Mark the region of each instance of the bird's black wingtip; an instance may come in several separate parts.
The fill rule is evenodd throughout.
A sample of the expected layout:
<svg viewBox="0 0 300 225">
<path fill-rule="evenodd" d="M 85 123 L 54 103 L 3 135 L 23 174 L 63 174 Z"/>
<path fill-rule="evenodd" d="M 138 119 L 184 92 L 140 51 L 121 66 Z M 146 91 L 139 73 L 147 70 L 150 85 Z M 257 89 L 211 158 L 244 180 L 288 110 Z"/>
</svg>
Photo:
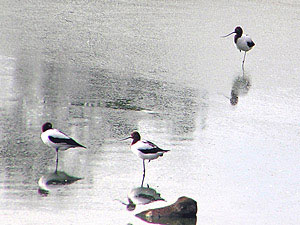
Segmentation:
<svg viewBox="0 0 300 225">
<path fill-rule="evenodd" d="M 163 153 L 164 152 L 169 152 L 171 150 L 167 150 L 161 149 Z"/>
</svg>

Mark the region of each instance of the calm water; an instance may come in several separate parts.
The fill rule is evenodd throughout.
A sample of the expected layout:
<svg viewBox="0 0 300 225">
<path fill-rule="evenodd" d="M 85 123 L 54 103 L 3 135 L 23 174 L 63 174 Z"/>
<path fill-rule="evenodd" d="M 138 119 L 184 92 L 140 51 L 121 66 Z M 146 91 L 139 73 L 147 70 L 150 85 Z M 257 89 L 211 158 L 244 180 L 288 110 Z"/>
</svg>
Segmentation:
<svg viewBox="0 0 300 225">
<path fill-rule="evenodd" d="M 198 201 L 197 224 L 300 224 L 300 194 L 299 179 L 300 167 L 299 139 L 300 85 L 299 51 L 300 3 L 292 0 L 279 1 L 105 1 L 21 1 L 0 0 L 0 208 L 1 224 L 147 224 L 133 215 L 143 210 L 173 203 L 179 197 L 185 195 Z M 139 205 L 130 213 L 120 201 L 126 202 L 128 193 L 133 189 L 140 186 L 142 178 L 142 162 L 129 149 L 129 141 L 118 141 L 130 134 L 133 130 L 138 130 L 143 137 L 170 151 L 161 158 L 146 164 L 147 170 L 145 183 L 158 192 L 167 202 L 156 202 L 149 205 Z M 44 145 L 40 139 L 41 125 L 47 121 L 52 122 L 55 127 L 65 132 L 84 145 L 88 149 L 73 149 L 60 153 L 59 170 L 82 179 L 70 185 L 51 185 L 49 195 L 38 194 L 38 179 L 55 171 L 55 151 Z M 219 37 L 232 31 L 239 24 L 252 37 L 256 45 L 246 56 L 245 77 L 241 78 L 241 64 L 243 55 L 235 48 L 232 36 L 225 39 Z M 238 97 L 233 105 L 229 103 L 233 91 Z M 192 221 L 180 224 L 196 224 Z"/>
</svg>

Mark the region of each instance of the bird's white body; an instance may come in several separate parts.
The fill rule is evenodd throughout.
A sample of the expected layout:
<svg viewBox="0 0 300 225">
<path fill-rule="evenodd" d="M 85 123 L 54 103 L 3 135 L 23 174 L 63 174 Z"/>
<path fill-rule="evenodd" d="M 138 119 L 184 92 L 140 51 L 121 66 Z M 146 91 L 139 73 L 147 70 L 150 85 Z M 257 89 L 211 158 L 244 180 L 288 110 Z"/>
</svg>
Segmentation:
<svg viewBox="0 0 300 225">
<path fill-rule="evenodd" d="M 255 44 L 252 40 L 250 36 L 246 35 L 243 34 L 243 29 L 239 26 L 235 28 L 235 30 L 227 35 L 226 35 L 222 37 L 227 37 L 230 35 L 235 33 L 234 39 L 234 43 L 235 43 L 238 50 L 243 51 L 244 51 L 244 57 L 242 63 L 243 77 L 244 75 L 244 64 L 247 51 L 251 50 Z"/>
<path fill-rule="evenodd" d="M 62 139 L 71 140 L 71 138 L 65 134 L 56 129 L 48 129 L 41 134 L 41 138 L 44 143 L 50 147 L 52 147 L 59 150 L 64 151 L 72 147 L 76 147 L 73 145 L 71 145 L 63 142 L 59 143 L 56 143 L 50 140 L 49 138 L 50 136 L 56 138 Z"/>
<path fill-rule="evenodd" d="M 44 143 L 50 147 L 55 148 L 56 150 L 56 165 L 55 174 L 57 174 L 58 162 L 58 152 L 59 150 L 64 151 L 70 148 L 80 147 L 85 148 L 87 148 L 86 147 L 78 143 L 68 136 L 60 131 L 56 129 L 52 128 L 52 124 L 48 122 L 44 124 L 43 123 L 41 138 Z"/>
<path fill-rule="evenodd" d="M 143 178 L 141 186 L 142 188 L 145 176 L 145 160 L 151 160 L 156 159 L 161 156 L 163 156 L 164 153 L 169 151 L 170 150 L 165 150 L 158 147 L 158 146 L 151 142 L 150 141 L 142 140 L 140 134 L 136 131 L 130 134 L 132 135 L 122 140 L 125 140 L 130 138 L 134 139 L 133 140 L 131 144 L 131 151 L 135 154 L 140 158 L 143 159 Z"/>
<path fill-rule="evenodd" d="M 238 49 L 238 50 L 247 52 L 248 51 L 254 46 L 252 46 L 250 45 L 249 47 L 249 43 L 253 43 L 253 42 L 250 36 L 246 35 L 243 34 L 243 35 L 236 40 L 236 46 Z"/>
<path fill-rule="evenodd" d="M 157 148 L 157 146 L 150 142 L 145 140 L 140 140 L 135 143 L 131 145 L 131 151 L 135 154 L 140 158 L 144 160 L 151 160 L 156 159 L 161 156 L 162 156 L 164 152 L 160 151 L 159 151 L 155 153 L 149 153 L 153 151 L 152 150 Z"/>
</svg>

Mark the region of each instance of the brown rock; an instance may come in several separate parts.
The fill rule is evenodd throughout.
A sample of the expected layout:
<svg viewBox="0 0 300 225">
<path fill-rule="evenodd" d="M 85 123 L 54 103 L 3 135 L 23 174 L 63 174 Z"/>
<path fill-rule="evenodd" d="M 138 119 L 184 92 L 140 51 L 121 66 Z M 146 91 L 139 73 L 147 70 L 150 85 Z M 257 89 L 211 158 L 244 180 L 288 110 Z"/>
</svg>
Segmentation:
<svg viewBox="0 0 300 225">
<path fill-rule="evenodd" d="M 140 218 L 143 220 L 149 223 L 164 225 L 196 225 L 197 221 L 197 219 L 196 217 L 192 218 L 188 218 L 174 217 L 163 217 L 159 218 Z"/>
<path fill-rule="evenodd" d="M 152 221 L 159 218 L 166 217 L 187 218 L 195 218 L 197 213 L 197 202 L 190 198 L 186 197 L 181 197 L 173 204 L 165 207 L 154 209 L 150 209 L 142 212 L 138 214 L 136 214 L 136 216 L 147 221 Z"/>
</svg>

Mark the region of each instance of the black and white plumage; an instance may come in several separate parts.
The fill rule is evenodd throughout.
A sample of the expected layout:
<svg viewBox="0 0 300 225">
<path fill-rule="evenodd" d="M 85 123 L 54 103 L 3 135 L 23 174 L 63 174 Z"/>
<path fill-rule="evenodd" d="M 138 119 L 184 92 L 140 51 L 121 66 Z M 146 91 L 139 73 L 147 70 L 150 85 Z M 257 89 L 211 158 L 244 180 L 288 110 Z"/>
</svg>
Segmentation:
<svg viewBox="0 0 300 225">
<path fill-rule="evenodd" d="M 57 173 L 58 157 L 58 151 L 64 151 L 70 148 L 80 147 L 85 148 L 87 148 L 86 147 L 78 143 L 70 137 L 62 132 L 56 129 L 53 129 L 51 123 L 47 122 L 48 123 L 43 124 L 41 138 L 44 143 L 50 147 L 55 148 L 57 153 L 56 166 L 56 171 Z"/>
<path fill-rule="evenodd" d="M 145 175 L 145 160 L 151 160 L 156 159 L 161 156 L 164 156 L 162 155 L 170 150 L 166 150 L 162 149 L 153 143 L 149 141 L 145 140 L 142 140 L 140 135 L 139 133 L 135 131 L 136 132 L 131 133 L 131 136 L 127 138 L 123 139 L 123 140 L 127 139 L 132 138 L 133 140 L 130 147 L 132 152 L 138 156 L 139 158 L 143 159 L 143 167 L 144 171 L 142 185 L 143 187 L 143 183 Z"/>
<path fill-rule="evenodd" d="M 222 37 L 226 37 L 230 35 L 235 33 L 234 39 L 234 43 L 235 43 L 238 50 L 246 52 L 244 54 L 244 56 L 242 67 L 244 72 L 244 63 L 247 50 L 248 51 L 252 49 L 255 45 L 255 44 L 252 40 L 250 36 L 246 34 L 247 35 L 243 34 L 243 29 L 239 26 L 235 28 L 235 30 L 227 35 L 226 35 Z"/>
<path fill-rule="evenodd" d="M 131 144 L 131 148 L 132 152 L 142 159 L 145 160 L 150 160 L 148 161 L 159 158 L 157 157 L 163 156 L 164 153 L 170 151 L 168 150 L 164 150 L 158 147 L 158 146 L 151 142 L 146 140 L 142 140 L 140 134 L 136 131 L 132 133 L 130 138 L 134 139 L 133 140 Z"/>
</svg>

